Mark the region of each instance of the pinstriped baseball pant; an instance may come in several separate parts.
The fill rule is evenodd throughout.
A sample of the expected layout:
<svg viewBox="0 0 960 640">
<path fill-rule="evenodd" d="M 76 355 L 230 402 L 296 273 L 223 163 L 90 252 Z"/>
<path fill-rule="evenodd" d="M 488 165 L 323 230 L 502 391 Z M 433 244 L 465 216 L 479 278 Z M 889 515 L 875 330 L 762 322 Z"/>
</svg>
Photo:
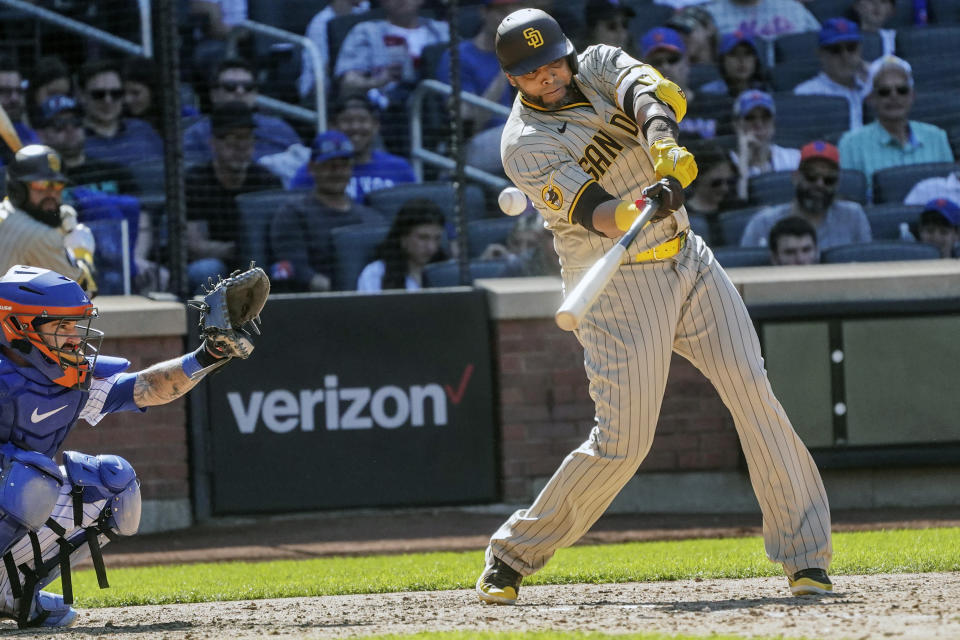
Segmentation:
<svg viewBox="0 0 960 640">
<path fill-rule="evenodd" d="M 691 233 L 685 249 L 672 260 L 622 267 L 581 324 L 577 336 L 584 348 L 590 394 L 596 405 L 595 425 L 586 441 L 566 458 L 530 507 L 514 513 L 492 537 L 488 551 L 525 576 L 540 570 L 558 548 L 569 546 L 585 534 L 635 472 L 651 447 L 665 389 L 672 350 L 689 360 L 709 379 L 732 415 L 763 516 L 764 544 L 768 557 L 790 574 L 805 568 L 828 568 L 832 553 L 828 502 L 817 467 L 770 389 L 755 331 L 742 299 L 701 238 Z M 571 288 L 578 274 L 564 283 Z"/>
</svg>

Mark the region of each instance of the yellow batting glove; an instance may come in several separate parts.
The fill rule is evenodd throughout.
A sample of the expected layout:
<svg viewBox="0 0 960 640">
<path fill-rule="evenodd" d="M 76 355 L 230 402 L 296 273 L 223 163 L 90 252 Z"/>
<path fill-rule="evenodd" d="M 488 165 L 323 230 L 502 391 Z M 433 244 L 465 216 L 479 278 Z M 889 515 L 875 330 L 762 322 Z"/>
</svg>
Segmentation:
<svg viewBox="0 0 960 640">
<path fill-rule="evenodd" d="M 650 151 L 657 178 L 674 177 L 684 189 L 689 186 L 698 175 L 698 169 L 693 155 L 684 147 L 679 147 L 673 138 L 663 138 L 653 143 L 650 147 Z"/>
</svg>

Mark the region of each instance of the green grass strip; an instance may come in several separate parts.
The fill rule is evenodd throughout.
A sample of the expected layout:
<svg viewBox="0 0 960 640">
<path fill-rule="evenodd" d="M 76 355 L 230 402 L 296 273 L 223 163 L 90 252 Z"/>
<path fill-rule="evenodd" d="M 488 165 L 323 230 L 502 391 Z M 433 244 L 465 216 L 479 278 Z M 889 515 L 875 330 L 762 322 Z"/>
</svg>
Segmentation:
<svg viewBox="0 0 960 640">
<path fill-rule="evenodd" d="M 471 630 L 470 631 L 436 632 L 425 632 L 407 635 L 385 635 L 371 636 L 366 640 L 703 640 L 705 636 L 701 635 L 673 634 L 650 632 L 611 635 L 595 632 L 555 631 L 557 630 L 520 632 L 488 632 Z M 709 640 L 747 640 L 744 636 L 734 635 L 708 635 Z M 774 640 L 773 638 L 752 636 L 749 640 Z"/>
<path fill-rule="evenodd" d="M 472 588 L 483 565 L 483 553 L 475 551 L 357 557 L 335 557 L 254 563 L 235 562 L 146 567 L 109 570 L 110 589 L 99 590 L 92 570 L 74 573 L 74 589 L 78 606 L 83 608 L 271 598 Z M 783 575 L 781 569 L 766 559 L 761 538 L 751 537 L 581 546 L 560 550 L 544 570 L 526 579 L 523 584 L 608 583 L 706 578 L 741 578 Z M 853 574 L 960 571 L 960 528 L 934 528 L 930 529 L 843 533 L 834 535 L 834 561 L 830 572 L 835 575 Z M 57 581 L 50 590 L 58 590 Z"/>
</svg>

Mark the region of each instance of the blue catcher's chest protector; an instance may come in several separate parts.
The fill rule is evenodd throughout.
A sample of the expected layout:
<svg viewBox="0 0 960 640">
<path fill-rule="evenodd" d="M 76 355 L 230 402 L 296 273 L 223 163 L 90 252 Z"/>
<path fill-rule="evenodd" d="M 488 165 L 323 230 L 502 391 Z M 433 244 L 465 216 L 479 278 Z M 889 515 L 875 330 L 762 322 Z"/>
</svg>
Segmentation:
<svg viewBox="0 0 960 640">
<path fill-rule="evenodd" d="M 88 391 L 63 387 L 52 382 L 37 370 L 30 367 L 19 367 L 9 360 L 0 358 L 0 443 L 10 442 L 25 450 L 39 452 L 52 458 L 56 453 L 76 422 L 88 396 Z"/>
</svg>

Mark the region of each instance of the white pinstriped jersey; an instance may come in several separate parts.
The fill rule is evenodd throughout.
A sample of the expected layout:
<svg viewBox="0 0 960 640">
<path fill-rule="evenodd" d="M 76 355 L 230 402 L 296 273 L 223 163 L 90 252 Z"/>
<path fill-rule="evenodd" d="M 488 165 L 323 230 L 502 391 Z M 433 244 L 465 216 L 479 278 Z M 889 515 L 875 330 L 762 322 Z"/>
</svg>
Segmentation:
<svg viewBox="0 0 960 640">
<path fill-rule="evenodd" d="M 595 44 L 579 55 L 579 71 L 574 80 L 588 102 L 575 103 L 557 110 L 546 110 L 526 102 L 518 95 L 501 138 L 501 154 L 506 174 L 530 199 L 555 235 L 555 245 L 564 269 L 588 268 L 617 241 L 591 232 L 573 221 L 572 213 L 586 189 L 594 182 L 615 198 L 631 201 L 640 198 L 642 189 L 656 180 L 648 149 L 632 113 L 633 96 L 652 91 L 653 87 L 635 83 L 650 75 L 651 68 L 616 48 Z M 690 227 L 686 212 L 683 208 L 657 225 L 677 225 L 674 234 Z M 633 244 L 639 253 L 660 243 L 649 227 Z"/>
<path fill-rule="evenodd" d="M 0 207 L 0 276 L 11 267 L 18 264 L 40 267 L 52 270 L 74 280 L 78 280 L 84 277 L 84 273 L 70 258 L 64 245 L 64 233 L 58 228 L 51 227 L 37 220 L 25 212 L 13 206 L 9 199 L 4 199 Z"/>
<path fill-rule="evenodd" d="M 105 378 L 92 378 L 89 389 L 87 401 L 85 404 L 78 417 L 83 419 L 91 425 L 95 425 L 103 419 L 107 414 L 102 412 L 103 407 L 109 394 L 121 373 L 117 373 Z"/>
</svg>

